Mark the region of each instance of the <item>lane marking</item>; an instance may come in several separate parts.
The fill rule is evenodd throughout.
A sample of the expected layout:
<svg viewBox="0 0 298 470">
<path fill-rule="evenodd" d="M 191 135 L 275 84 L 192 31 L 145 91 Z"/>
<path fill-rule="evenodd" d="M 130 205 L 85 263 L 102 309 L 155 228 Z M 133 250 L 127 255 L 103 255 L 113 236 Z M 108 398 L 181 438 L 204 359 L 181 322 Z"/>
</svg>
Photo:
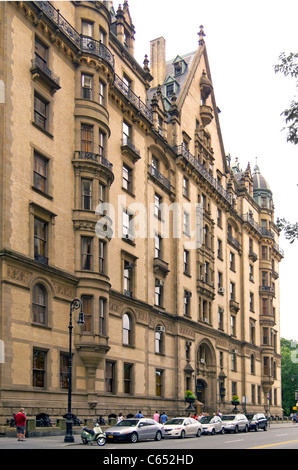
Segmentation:
<svg viewBox="0 0 298 470">
<path fill-rule="evenodd" d="M 275 443 L 264 445 L 247 448 L 250 449 L 259 449 L 268 447 L 272 447 L 280 445 L 283 445 L 295 442 L 298 442 L 298 439 L 294 440 L 286 441 Z"/>
<path fill-rule="evenodd" d="M 224 443 L 239 442 L 243 441 L 245 439 L 234 439 L 236 440 L 224 441 Z"/>
</svg>

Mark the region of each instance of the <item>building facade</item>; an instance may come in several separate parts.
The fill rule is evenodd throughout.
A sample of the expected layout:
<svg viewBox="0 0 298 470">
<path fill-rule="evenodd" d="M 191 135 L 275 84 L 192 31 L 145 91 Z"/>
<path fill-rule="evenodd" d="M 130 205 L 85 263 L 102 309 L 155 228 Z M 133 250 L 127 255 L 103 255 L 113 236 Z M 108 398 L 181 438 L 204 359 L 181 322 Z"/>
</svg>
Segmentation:
<svg viewBox="0 0 298 470">
<path fill-rule="evenodd" d="M 257 166 L 243 170 L 225 154 L 203 31 L 201 26 L 197 51 L 166 61 L 166 42 L 163 37 L 150 41 L 150 54 L 141 66 L 134 58 L 135 31 L 127 1 L 116 10 L 110 1 L 26 2 L 0 2 L 0 79 L 1 213 L 0 249 L 1 281 L 0 334 L 3 355 L 0 367 L 0 404 L 2 424 L 21 404 L 32 417 L 40 411 L 59 417 L 67 411 L 70 306 L 75 297 L 82 301 L 85 326 L 76 325 L 78 311 L 73 312 L 72 381 L 73 412 L 80 417 L 135 413 L 139 408 L 148 416 L 158 409 L 173 415 L 185 411 L 184 390 L 192 390 L 205 411 L 230 410 L 233 396 L 245 397 L 246 409 L 251 411 L 270 408 L 272 414 L 281 415 L 280 322 L 278 265 L 284 255 L 278 244 L 279 233 L 274 221 L 274 207 L 270 187 Z"/>
</svg>

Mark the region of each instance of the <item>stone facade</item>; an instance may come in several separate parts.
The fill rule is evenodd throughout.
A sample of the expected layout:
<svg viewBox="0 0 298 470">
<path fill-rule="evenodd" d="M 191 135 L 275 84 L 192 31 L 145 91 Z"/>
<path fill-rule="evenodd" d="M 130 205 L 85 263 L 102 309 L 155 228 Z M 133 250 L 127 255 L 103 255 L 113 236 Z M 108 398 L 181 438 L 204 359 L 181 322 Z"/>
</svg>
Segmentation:
<svg viewBox="0 0 298 470">
<path fill-rule="evenodd" d="M 139 409 L 149 416 L 157 409 L 172 415 L 185 411 L 184 392 L 191 388 L 205 411 L 230 410 L 232 396 L 247 397 L 246 410 L 267 410 L 269 392 L 271 414 L 282 415 L 281 400 L 279 282 L 278 265 L 284 255 L 278 245 L 279 232 L 274 222 L 274 210 L 270 188 L 257 167 L 252 172 L 250 165 L 243 171 L 225 155 L 203 30 L 199 30 L 199 42 L 196 52 L 166 62 L 165 40 L 161 38 L 151 41 L 152 69 L 146 56 L 141 67 L 134 58 L 134 29 L 127 1 L 115 11 L 110 2 L 0 2 L 0 79 L 4 98 L 1 102 L 0 137 L 1 154 L 0 181 L 1 207 L 0 252 L 1 274 L 0 336 L 4 347 L 4 359 L 0 365 L 0 405 L 1 425 L 22 405 L 31 416 L 44 411 L 53 416 L 63 416 L 67 411 L 68 333 L 71 301 L 78 297 L 82 301 L 85 323 L 83 327 L 76 324 L 78 312 L 73 311 L 72 411 L 80 417 L 134 413 Z"/>
</svg>

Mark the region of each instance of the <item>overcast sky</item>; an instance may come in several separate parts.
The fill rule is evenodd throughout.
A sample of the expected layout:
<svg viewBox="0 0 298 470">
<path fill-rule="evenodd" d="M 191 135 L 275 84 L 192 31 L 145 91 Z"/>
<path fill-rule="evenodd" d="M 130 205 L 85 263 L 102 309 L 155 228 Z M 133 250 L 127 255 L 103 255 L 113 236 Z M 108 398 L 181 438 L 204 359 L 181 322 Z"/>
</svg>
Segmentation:
<svg viewBox="0 0 298 470">
<path fill-rule="evenodd" d="M 286 142 L 286 133 L 282 129 L 284 124 L 281 113 L 296 95 L 296 85 L 295 80 L 274 72 L 274 67 L 281 52 L 298 52 L 298 37 L 297 30 L 298 4 L 297 0 L 285 0 L 281 2 L 274 0 L 202 0 L 151 0 L 147 2 L 140 0 L 128 0 L 132 20 L 136 31 L 135 40 L 135 57 L 141 65 L 146 53 L 150 59 L 150 40 L 163 36 L 166 40 L 167 60 L 197 50 L 200 25 L 204 26 L 206 44 L 217 105 L 221 111 L 220 121 L 226 155 L 230 153 L 233 161 L 237 156 L 242 169 L 246 169 L 248 161 L 253 169 L 257 160 L 261 172 L 268 182 L 273 192 L 275 209 L 275 219 L 284 217 L 293 222 L 298 221 L 298 147 Z M 280 265 L 281 323 L 281 337 L 298 341 L 298 308 L 296 297 L 298 290 L 298 241 L 292 245 L 281 235 L 280 246 L 285 250 L 285 257 Z M 114 8 L 118 9 L 118 2 L 114 0 Z"/>
</svg>

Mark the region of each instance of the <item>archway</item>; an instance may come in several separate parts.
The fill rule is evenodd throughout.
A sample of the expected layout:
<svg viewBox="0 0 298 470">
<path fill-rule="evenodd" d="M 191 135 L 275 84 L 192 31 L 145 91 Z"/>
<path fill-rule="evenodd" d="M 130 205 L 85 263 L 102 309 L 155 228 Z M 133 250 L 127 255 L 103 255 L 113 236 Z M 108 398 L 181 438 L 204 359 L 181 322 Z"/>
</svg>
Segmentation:
<svg viewBox="0 0 298 470">
<path fill-rule="evenodd" d="M 208 339 L 204 339 L 199 343 L 197 351 L 196 384 L 196 393 L 198 401 L 204 405 L 204 411 L 211 412 L 216 411 L 217 405 L 216 388 L 217 384 L 216 369 L 216 357 L 214 347 Z"/>
</svg>

